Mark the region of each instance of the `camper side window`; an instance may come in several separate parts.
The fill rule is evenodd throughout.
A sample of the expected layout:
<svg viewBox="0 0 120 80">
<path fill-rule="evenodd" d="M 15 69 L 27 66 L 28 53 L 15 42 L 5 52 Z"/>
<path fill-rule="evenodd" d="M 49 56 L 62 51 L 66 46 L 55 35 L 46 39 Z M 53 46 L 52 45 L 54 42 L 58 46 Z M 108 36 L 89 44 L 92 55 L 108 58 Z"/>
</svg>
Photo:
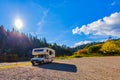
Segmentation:
<svg viewBox="0 0 120 80">
<path fill-rule="evenodd" d="M 52 51 L 49 51 L 49 55 L 52 55 Z"/>
</svg>

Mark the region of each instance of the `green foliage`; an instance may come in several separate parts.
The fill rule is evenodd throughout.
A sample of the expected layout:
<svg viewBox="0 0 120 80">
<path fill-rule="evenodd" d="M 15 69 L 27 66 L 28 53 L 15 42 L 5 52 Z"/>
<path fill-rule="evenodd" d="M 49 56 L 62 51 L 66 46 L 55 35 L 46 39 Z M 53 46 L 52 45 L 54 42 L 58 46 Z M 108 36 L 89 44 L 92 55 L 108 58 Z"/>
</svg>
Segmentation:
<svg viewBox="0 0 120 80">
<path fill-rule="evenodd" d="M 87 53 L 88 51 L 89 55 L 91 53 L 98 53 L 101 47 L 101 45 L 95 45 L 88 47 Z"/>
<path fill-rule="evenodd" d="M 64 46 L 65 45 L 60 46 L 55 43 L 54 43 L 51 48 L 55 50 L 56 52 L 56 56 L 68 56 L 72 55 L 71 48 Z"/>
<path fill-rule="evenodd" d="M 68 56 L 60 56 L 55 58 L 56 59 L 62 59 L 60 60 L 66 59 L 70 59 L 72 57 Z"/>
<path fill-rule="evenodd" d="M 69 57 L 72 58 L 81 58 L 82 57 L 81 54 L 79 54 L 73 53 L 75 54 Z"/>
<path fill-rule="evenodd" d="M 73 48 L 72 47 L 72 51 L 76 52 L 77 51 L 83 49 L 87 49 L 91 46 L 99 44 L 102 44 L 104 42 L 93 42 L 91 43 L 85 44 L 78 46 L 77 46 Z"/>
<path fill-rule="evenodd" d="M 104 56 L 100 53 L 94 53 L 92 54 L 81 54 L 78 56 L 85 57 L 97 57 Z"/>
</svg>

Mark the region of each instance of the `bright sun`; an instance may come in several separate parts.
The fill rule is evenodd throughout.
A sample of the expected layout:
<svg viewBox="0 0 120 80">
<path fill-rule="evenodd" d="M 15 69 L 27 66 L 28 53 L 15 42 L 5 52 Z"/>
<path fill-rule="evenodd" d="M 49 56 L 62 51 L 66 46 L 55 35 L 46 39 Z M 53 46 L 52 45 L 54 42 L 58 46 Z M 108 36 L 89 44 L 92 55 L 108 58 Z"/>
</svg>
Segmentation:
<svg viewBox="0 0 120 80">
<path fill-rule="evenodd" d="M 15 25 L 17 29 L 21 29 L 23 27 L 23 23 L 21 19 L 17 18 L 19 19 L 16 19 L 14 25 Z"/>
</svg>

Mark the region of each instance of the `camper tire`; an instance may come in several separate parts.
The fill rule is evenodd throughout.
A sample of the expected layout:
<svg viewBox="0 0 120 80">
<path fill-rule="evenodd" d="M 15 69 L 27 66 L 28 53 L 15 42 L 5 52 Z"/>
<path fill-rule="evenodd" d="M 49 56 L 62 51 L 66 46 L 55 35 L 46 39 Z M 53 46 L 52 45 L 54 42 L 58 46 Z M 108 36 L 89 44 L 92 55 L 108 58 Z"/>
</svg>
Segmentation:
<svg viewBox="0 0 120 80">
<path fill-rule="evenodd" d="M 41 64 L 44 64 L 44 61 L 41 61 Z"/>
<path fill-rule="evenodd" d="M 36 63 L 32 62 L 32 65 L 35 66 L 35 64 Z"/>
<path fill-rule="evenodd" d="M 52 63 L 54 61 L 52 60 L 48 63 Z"/>
</svg>

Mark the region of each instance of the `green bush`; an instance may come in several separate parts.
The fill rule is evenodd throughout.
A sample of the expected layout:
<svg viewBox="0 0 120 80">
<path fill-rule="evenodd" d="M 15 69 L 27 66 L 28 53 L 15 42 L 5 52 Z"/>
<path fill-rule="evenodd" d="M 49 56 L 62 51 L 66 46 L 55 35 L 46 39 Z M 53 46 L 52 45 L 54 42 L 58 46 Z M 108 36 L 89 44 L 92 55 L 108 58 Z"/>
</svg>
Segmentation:
<svg viewBox="0 0 120 80">
<path fill-rule="evenodd" d="M 102 45 L 92 45 L 94 46 L 90 46 L 87 51 L 87 53 L 90 53 L 88 54 L 93 53 L 99 53 L 101 46 Z"/>
</svg>

